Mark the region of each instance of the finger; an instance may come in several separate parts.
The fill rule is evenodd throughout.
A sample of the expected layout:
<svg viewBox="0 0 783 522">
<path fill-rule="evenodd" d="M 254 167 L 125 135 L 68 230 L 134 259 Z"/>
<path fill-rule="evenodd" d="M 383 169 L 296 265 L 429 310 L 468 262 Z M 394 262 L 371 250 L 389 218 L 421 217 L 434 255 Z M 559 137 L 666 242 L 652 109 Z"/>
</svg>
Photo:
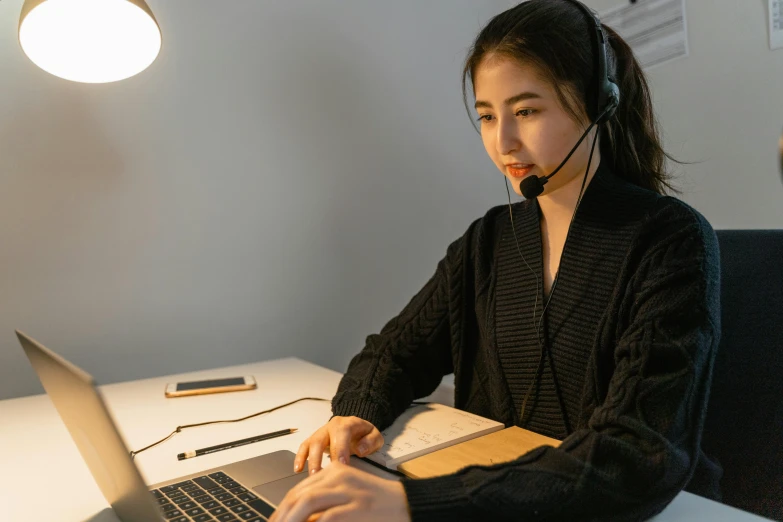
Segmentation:
<svg viewBox="0 0 783 522">
<path fill-rule="evenodd" d="M 284 497 L 292 500 L 303 491 L 329 478 L 333 473 L 330 468 L 325 469 L 323 472 L 310 475 L 292 487 Z"/>
<path fill-rule="evenodd" d="M 302 442 L 297 452 L 294 462 L 294 472 L 298 472 L 303 469 L 303 465 L 308 456 L 311 444 L 313 440 L 322 439 L 329 436 L 324 427 L 322 427 L 314 432 L 309 438 Z"/>
<path fill-rule="evenodd" d="M 308 471 L 310 475 L 320 470 L 325 448 L 328 442 L 328 433 L 322 440 L 311 440 L 308 459 Z"/>
<path fill-rule="evenodd" d="M 300 444 L 294 460 L 294 472 L 299 472 L 302 466 L 302 462 L 304 462 L 307 458 L 309 450 L 309 438 Z"/>
<path fill-rule="evenodd" d="M 273 522 L 275 518 L 288 513 L 301 495 L 312 488 L 319 489 L 329 489 L 331 482 L 323 480 L 330 475 L 329 468 L 323 472 L 308 476 L 289 490 L 281 501 L 269 522 Z M 285 518 L 279 518 L 280 521 L 285 520 Z"/>
<path fill-rule="evenodd" d="M 376 451 L 382 447 L 384 442 L 383 436 L 377 429 L 373 427 L 372 431 L 359 440 L 355 445 L 355 453 L 360 456 L 366 456 Z"/>
<path fill-rule="evenodd" d="M 349 424 L 350 436 L 349 434 L 350 441 L 347 450 L 348 453 L 352 453 L 361 454 L 358 450 L 359 445 L 359 441 L 372 432 L 375 426 L 368 422 L 360 419 L 352 418 L 354 420 Z"/>
<path fill-rule="evenodd" d="M 367 436 L 370 448 L 371 448 L 371 452 L 378 451 L 383 447 L 384 443 L 384 437 L 378 429 L 374 428 L 372 432 Z"/>
<path fill-rule="evenodd" d="M 310 488 L 297 497 L 290 507 L 290 510 L 282 514 L 280 520 L 287 522 L 305 522 L 312 515 L 346 503 L 350 501 L 350 496 L 344 488 L 336 489 Z"/>
<path fill-rule="evenodd" d="M 310 516 L 307 520 L 307 522 L 319 522 L 323 513 L 324 512 L 320 513 L 317 513 Z M 280 519 L 276 518 L 274 512 L 272 516 L 272 517 L 268 519 L 271 522 L 279 521 Z M 262 519 L 258 519 L 256 520 L 260 520 Z"/>
<path fill-rule="evenodd" d="M 330 433 L 330 457 L 332 462 L 340 462 L 344 464 L 348 464 L 351 451 L 351 431 L 349 427 L 339 424 L 331 428 Z"/>
<path fill-rule="evenodd" d="M 318 522 L 341 522 L 357 520 L 358 521 L 366 521 L 366 515 L 359 511 L 354 504 L 344 504 L 330 508 L 320 514 L 319 518 L 317 518 Z"/>
<path fill-rule="evenodd" d="M 318 473 L 309 476 L 291 488 L 286 494 L 283 499 L 279 504 L 277 509 L 269 520 L 269 522 L 279 521 L 284 521 L 286 518 L 275 518 L 283 514 L 287 513 L 303 493 L 313 488 L 317 490 L 325 490 L 330 489 L 344 480 L 339 472 L 344 469 L 342 465 L 338 463 Z"/>
</svg>

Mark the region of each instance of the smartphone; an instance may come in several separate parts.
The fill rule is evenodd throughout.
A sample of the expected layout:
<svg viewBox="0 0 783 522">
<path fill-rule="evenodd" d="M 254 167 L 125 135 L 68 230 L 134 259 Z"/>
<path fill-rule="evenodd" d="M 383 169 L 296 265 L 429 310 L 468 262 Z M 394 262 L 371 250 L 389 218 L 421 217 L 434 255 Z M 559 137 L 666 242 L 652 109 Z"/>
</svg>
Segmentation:
<svg viewBox="0 0 783 522">
<path fill-rule="evenodd" d="M 253 376 L 245 376 L 243 377 L 237 377 L 175 383 L 167 384 L 165 391 L 165 397 L 176 397 L 247 390 L 256 389 L 256 382 Z"/>
</svg>

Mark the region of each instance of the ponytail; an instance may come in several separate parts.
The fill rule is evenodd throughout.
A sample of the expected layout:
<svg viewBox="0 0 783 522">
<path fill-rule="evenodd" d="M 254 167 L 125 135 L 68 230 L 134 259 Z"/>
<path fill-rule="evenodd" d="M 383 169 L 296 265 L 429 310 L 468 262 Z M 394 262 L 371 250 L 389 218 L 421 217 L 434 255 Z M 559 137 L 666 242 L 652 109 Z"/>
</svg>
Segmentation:
<svg viewBox="0 0 783 522">
<path fill-rule="evenodd" d="M 659 193 L 669 192 L 678 192 L 671 184 L 670 177 L 666 170 L 666 158 L 676 161 L 664 151 L 660 141 L 658 126 L 653 109 L 650 92 L 646 76 L 628 44 L 612 28 L 603 25 L 611 49 L 608 68 L 615 71 L 614 80 L 620 89 L 620 103 L 613 118 L 604 125 L 601 132 L 601 157 L 608 160 L 614 172 L 620 177 L 634 184 Z"/>
</svg>

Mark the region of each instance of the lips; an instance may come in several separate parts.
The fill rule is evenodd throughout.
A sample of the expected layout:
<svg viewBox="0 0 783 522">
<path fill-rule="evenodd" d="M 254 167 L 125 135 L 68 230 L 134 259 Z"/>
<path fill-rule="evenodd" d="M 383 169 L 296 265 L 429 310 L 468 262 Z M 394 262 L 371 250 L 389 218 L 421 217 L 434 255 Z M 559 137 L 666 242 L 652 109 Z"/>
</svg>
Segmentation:
<svg viewBox="0 0 783 522">
<path fill-rule="evenodd" d="M 507 171 L 511 177 L 517 178 L 521 178 L 525 176 L 533 169 L 534 165 L 530 164 L 511 164 L 506 166 Z"/>
</svg>

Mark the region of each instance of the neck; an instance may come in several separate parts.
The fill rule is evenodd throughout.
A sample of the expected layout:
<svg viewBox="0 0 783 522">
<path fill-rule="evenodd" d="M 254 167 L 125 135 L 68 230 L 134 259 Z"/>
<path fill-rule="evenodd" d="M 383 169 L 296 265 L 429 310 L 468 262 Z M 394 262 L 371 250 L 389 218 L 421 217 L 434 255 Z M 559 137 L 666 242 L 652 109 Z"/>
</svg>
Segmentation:
<svg viewBox="0 0 783 522">
<path fill-rule="evenodd" d="M 567 229 L 573 216 L 584 177 L 584 171 L 579 171 L 581 172 L 564 185 L 559 188 L 551 194 L 542 195 L 538 197 L 538 202 L 542 215 L 542 221 L 546 222 L 548 229 L 552 230 Z M 582 195 L 584 196 L 584 193 L 594 177 L 600 162 L 600 156 L 596 153 L 593 158 Z"/>
</svg>

